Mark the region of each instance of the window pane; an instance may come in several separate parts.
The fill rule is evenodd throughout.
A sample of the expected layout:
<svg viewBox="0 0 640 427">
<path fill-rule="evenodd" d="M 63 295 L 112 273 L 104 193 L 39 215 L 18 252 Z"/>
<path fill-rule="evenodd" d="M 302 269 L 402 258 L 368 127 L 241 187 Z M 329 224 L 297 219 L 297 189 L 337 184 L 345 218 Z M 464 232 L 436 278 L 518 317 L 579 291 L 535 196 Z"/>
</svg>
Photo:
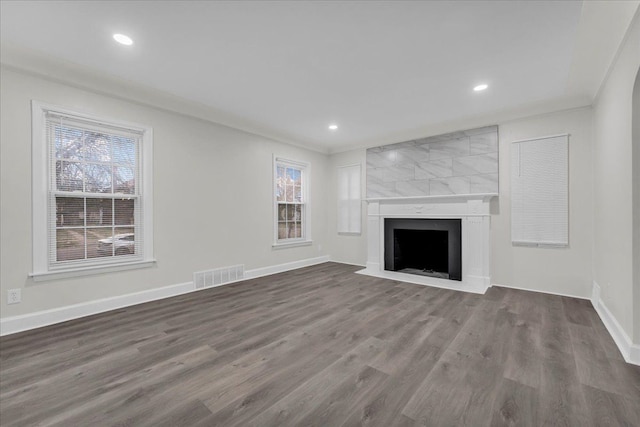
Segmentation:
<svg viewBox="0 0 640 427">
<path fill-rule="evenodd" d="M 84 164 L 85 178 L 85 191 L 97 193 L 111 193 L 111 165 L 91 164 Z"/>
<path fill-rule="evenodd" d="M 78 162 L 62 161 L 58 160 L 56 163 L 56 189 L 63 191 L 83 191 L 83 173 L 82 164 Z"/>
<path fill-rule="evenodd" d="M 276 201 L 285 201 L 285 189 L 286 185 L 285 172 L 285 168 L 281 166 L 277 166 L 276 187 Z"/>
<path fill-rule="evenodd" d="M 136 253 L 134 227 L 115 227 L 115 255 L 130 255 Z"/>
<path fill-rule="evenodd" d="M 296 185 L 294 188 L 294 201 L 298 202 L 302 202 L 302 191 L 301 186 Z"/>
<path fill-rule="evenodd" d="M 287 205 L 287 221 L 294 221 L 295 219 L 295 214 L 296 206 L 294 205 Z"/>
<path fill-rule="evenodd" d="M 281 221 L 285 221 L 287 218 L 287 205 L 285 204 L 278 204 L 278 220 Z"/>
<path fill-rule="evenodd" d="M 87 244 L 87 258 L 95 258 L 99 257 L 112 256 L 112 230 L 111 226 L 106 228 L 87 228 L 86 234 Z"/>
<path fill-rule="evenodd" d="M 107 134 L 89 131 L 84 131 L 84 144 L 85 160 L 90 161 L 107 162 L 111 162 L 111 149 L 110 136 Z"/>
<path fill-rule="evenodd" d="M 115 221 L 115 225 L 134 225 L 134 218 L 135 200 L 131 199 L 114 199 Z"/>
<path fill-rule="evenodd" d="M 299 169 L 291 168 L 287 168 L 287 178 L 288 182 L 289 182 L 296 185 L 300 185 L 301 183 L 301 172 Z"/>
<path fill-rule="evenodd" d="M 286 239 L 287 237 L 287 224 L 283 222 L 282 222 L 278 224 L 278 239 Z"/>
<path fill-rule="evenodd" d="M 55 144 L 56 159 L 63 159 L 80 160 L 82 156 L 83 143 L 82 139 L 83 131 L 78 129 L 71 128 L 58 125 L 53 125 L 53 136 Z"/>
<path fill-rule="evenodd" d="M 134 169 L 129 167 L 122 167 L 114 167 L 114 192 L 118 193 L 131 194 L 135 194 L 135 176 Z"/>
<path fill-rule="evenodd" d="M 113 203 L 113 199 L 91 198 L 87 198 L 86 201 L 87 225 L 95 225 L 99 226 L 112 225 L 113 213 L 112 209 Z"/>
<path fill-rule="evenodd" d="M 61 261 L 80 260 L 85 258 L 85 244 L 84 229 L 58 229 L 56 232 L 56 260 Z"/>
<path fill-rule="evenodd" d="M 295 225 L 295 236 L 296 238 L 300 238 L 302 237 L 302 233 L 301 222 L 296 222 Z"/>
<path fill-rule="evenodd" d="M 133 139 L 125 137 L 113 135 L 112 137 L 113 145 L 113 162 L 120 164 L 135 165 L 136 151 L 136 147 L 135 142 Z"/>
<path fill-rule="evenodd" d="M 56 227 L 84 226 L 84 198 L 56 197 Z"/>
</svg>

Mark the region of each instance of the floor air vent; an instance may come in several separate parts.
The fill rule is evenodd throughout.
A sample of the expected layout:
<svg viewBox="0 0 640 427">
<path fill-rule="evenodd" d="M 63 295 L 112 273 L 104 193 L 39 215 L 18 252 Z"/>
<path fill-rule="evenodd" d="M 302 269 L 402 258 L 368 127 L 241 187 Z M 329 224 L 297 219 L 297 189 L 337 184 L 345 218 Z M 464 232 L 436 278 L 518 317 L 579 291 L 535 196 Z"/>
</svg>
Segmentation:
<svg viewBox="0 0 640 427">
<path fill-rule="evenodd" d="M 196 289 L 203 289 L 241 280 L 244 278 L 244 265 L 234 265 L 236 266 L 225 267 L 216 269 L 197 272 L 194 273 L 194 284 Z"/>
</svg>

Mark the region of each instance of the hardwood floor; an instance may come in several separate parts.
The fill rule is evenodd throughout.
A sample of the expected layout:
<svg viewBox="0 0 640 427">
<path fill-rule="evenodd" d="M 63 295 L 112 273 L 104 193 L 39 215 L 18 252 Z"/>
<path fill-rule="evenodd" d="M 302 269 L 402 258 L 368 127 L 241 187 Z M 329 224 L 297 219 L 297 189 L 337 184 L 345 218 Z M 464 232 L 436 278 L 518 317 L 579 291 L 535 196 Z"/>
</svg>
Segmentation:
<svg viewBox="0 0 640 427">
<path fill-rule="evenodd" d="M 301 425 L 334 426 L 461 426 L 507 425 L 640 426 L 640 368 L 625 363 L 589 301 L 495 287 L 482 296 L 356 275 L 357 267 L 328 263 L 321 265 L 118 310 L 0 339 L 0 425 L 5 426 L 53 425 L 66 426 L 278 426 Z"/>
</svg>

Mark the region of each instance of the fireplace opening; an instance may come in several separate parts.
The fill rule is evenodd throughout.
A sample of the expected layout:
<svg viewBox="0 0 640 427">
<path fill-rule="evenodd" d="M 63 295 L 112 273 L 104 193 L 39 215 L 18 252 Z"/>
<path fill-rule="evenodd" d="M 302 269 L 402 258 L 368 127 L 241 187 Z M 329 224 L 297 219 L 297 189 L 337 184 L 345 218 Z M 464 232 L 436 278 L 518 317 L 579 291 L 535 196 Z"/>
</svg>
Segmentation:
<svg viewBox="0 0 640 427">
<path fill-rule="evenodd" d="M 385 219 L 385 270 L 395 271 L 452 280 L 462 281 L 461 256 L 461 219 Z"/>
</svg>

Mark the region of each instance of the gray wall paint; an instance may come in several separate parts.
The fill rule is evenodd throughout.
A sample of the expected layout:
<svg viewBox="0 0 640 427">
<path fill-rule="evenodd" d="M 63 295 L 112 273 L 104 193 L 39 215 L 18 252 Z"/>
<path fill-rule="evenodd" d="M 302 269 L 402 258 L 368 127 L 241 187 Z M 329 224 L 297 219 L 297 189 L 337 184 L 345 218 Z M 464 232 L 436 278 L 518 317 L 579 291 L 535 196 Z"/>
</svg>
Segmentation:
<svg viewBox="0 0 640 427">
<path fill-rule="evenodd" d="M 366 154 L 366 193 L 368 198 L 428 196 L 459 194 L 498 193 L 498 126 L 489 126 L 481 128 L 456 132 L 367 149 Z"/>
<path fill-rule="evenodd" d="M 592 262 L 593 224 L 592 171 L 592 109 L 590 107 L 553 113 L 500 123 L 499 141 L 500 149 L 500 182 L 499 197 L 492 198 L 491 211 L 491 255 L 492 283 L 502 285 L 552 293 L 566 294 L 587 298 L 591 295 L 592 274 L 589 267 Z M 570 133 L 569 166 L 570 247 L 559 249 L 519 247 L 511 245 L 510 226 L 510 204 L 509 149 L 512 141 L 564 133 Z M 328 239 L 331 244 L 329 251 L 336 260 L 365 265 L 367 256 L 366 233 L 361 236 L 338 236 L 330 222 L 329 230 L 333 235 Z M 365 162 L 365 149 L 331 155 L 330 164 L 334 165 Z M 335 185 L 329 188 L 329 200 L 335 199 Z"/>
<path fill-rule="evenodd" d="M 248 270 L 326 255 L 324 239 L 327 234 L 326 186 L 328 157 L 322 154 L 284 144 L 213 123 L 128 102 L 3 68 L 1 74 L 0 143 L 0 227 L 1 231 L 0 256 L 0 311 L 3 318 L 182 283 L 190 282 L 195 271 L 243 263 Z M 27 277 L 31 269 L 31 116 L 30 103 L 32 99 L 90 114 L 150 125 L 154 132 L 154 242 L 157 265 L 152 268 L 35 283 Z M 311 206 L 312 246 L 273 250 L 272 158 L 274 154 L 287 158 L 309 162 L 311 166 Z M 7 289 L 22 288 L 22 304 L 6 305 Z"/>
<path fill-rule="evenodd" d="M 594 108 L 595 113 L 594 176 L 594 197 L 597 202 L 594 207 L 595 249 L 593 268 L 594 279 L 600 286 L 602 300 L 629 336 L 640 343 L 640 324 L 634 322 L 634 312 L 640 311 L 640 302 L 633 295 L 633 178 L 632 104 L 634 83 L 640 66 L 640 15 L 636 14 L 624 44 L 611 68 L 607 80 L 602 87 Z"/>
</svg>

